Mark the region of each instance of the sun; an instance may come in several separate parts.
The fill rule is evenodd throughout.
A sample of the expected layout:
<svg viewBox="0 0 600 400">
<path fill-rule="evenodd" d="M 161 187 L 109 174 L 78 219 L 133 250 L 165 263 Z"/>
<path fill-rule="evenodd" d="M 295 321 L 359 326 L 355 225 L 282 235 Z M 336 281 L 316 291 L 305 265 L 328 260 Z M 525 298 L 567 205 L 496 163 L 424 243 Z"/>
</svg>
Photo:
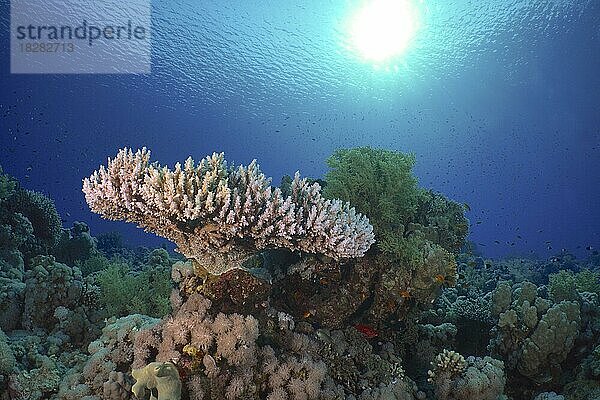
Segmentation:
<svg viewBox="0 0 600 400">
<path fill-rule="evenodd" d="M 349 31 L 351 45 L 354 51 L 367 61 L 381 63 L 405 53 L 419 29 L 419 10 L 412 0 L 371 0 L 366 3 L 351 16 L 349 23 Z"/>
</svg>

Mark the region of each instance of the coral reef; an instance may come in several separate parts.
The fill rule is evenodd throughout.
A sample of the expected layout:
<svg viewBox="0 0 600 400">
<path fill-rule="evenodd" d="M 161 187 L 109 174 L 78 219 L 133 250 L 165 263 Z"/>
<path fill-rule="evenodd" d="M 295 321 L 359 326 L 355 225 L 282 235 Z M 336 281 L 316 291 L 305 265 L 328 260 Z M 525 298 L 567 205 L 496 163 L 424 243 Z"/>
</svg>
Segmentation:
<svg viewBox="0 0 600 400">
<path fill-rule="evenodd" d="M 274 302 L 298 318 L 302 317 L 331 328 L 337 328 L 357 322 L 369 323 L 381 330 L 406 319 L 415 309 L 428 307 L 444 288 L 456 284 L 456 267 L 454 252 L 460 248 L 465 238 L 468 224 L 462 206 L 447 199 L 441 195 L 419 188 L 411 170 L 414 163 L 414 157 L 397 152 L 367 148 L 337 150 L 328 160 L 330 170 L 326 175 L 323 195 L 329 198 L 340 198 L 347 201 L 359 211 L 369 216 L 377 242 L 363 258 L 343 263 L 317 258 L 301 258 L 281 273 L 270 270 L 273 277 Z"/>
<path fill-rule="evenodd" d="M 411 170 L 415 158 L 401 153 L 362 148 L 337 151 L 329 161 L 331 169 L 326 181 L 287 179 L 280 189 L 271 187 L 254 162 L 247 167 L 227 167 L 222 155 L 212 155 L 196 165 L 190 160 L 172 171 L 149 161 L 149 151 L 124 151 L 83 184 L 92 208 L 109 218 L 130 220 L 173 240 L 188 259 L 173 256 L 167 249 L 128 248 L 117 233 L 94 238 L 86 224 L 76 222 L 71 229 L 61 229 L 50 200 L 21 188 L 17 182 L 0 172 L 0 400 L 131 400 L 138 398 L 213 400 L 253 399 L 282 400 L 483 400 L 552 399 L 577 400 L 600 398 L 600 266 L 596 256 L 581 261 L 564 252 L 546 261 L 515 258 L 494 261 L 472 253 L 456 254 L 463 247 L 467 224 L 463 206 L 418 186 Z"/>
</svg>

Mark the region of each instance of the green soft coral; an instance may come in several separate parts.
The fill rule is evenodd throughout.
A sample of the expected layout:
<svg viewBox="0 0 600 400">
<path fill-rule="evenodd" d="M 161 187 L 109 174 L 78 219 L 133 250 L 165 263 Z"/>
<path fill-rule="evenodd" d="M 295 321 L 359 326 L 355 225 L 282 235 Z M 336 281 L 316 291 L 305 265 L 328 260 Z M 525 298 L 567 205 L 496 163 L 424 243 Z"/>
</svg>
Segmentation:
<svg viewBox="0 0 600 400">
<path fill-rule="evenodd" d="M 107 268 L 99 272 L 95 279 L 101 289 L 101 301 L 105 308 L 106 312 L 109 316 L 122 316 L 134 313 L 138 313 L 158 317 L 162 317 L 170 312 L 169 296 L 172 289 L 169 270 L 149 267 L 134 274 L 126 263 L 117 261 L 109 264 Z"/>
<path fill-rule="evenodd" d="M 586 269 L 576 273 L 570 270 L 562 270 L 549 276 L 549 293 L 551 298 L 556 302 L 564 300 L 579 300 L 582 292 L 586 292 L 595 293 L 600 295 L 600 273 Z"/>
<path fill-rule="evenodd" d="M 414 155 L 367 147 L 349 149 L 340 149 L 327 159 L 327 163 L 330 169 L 325 178 L 327 183 L 323 191 L 324 196 L 328 198 L 339 198 L 347 201 L 359 211 L 369 217 L 369 221 L 373 225 L 377 240 L 381 240 L 388 235 L 395 234 L 402 231 L 404 225 L 411 221 L 418 208 L 418 192 L 417 181 L 412 172 L 415 161 Z"/>
<path fill-rule="evenodd" d="M 418 257 L 418 249 L 423 241 L 436 244 L 451 252 L 457 252 L 463 244 L 468 230 L 468 222 L 464 215 L 463 206 L 448 199 L 442 195 L 418 187 L 417 180 L 412 171 L 415 161 L 414 155 L 389 150 L 362 147 L 358 148 L 337 150 L 327 161 L 330 170 L 326 175 L 326 184 L 323 190 L 324 196 L 328 198 L 339 198 L 349 202 L 360 212 L 368 216 L 376 236 L 378 249 L 397 258 L 402 262 L 413 263 Z"/>
</svg>

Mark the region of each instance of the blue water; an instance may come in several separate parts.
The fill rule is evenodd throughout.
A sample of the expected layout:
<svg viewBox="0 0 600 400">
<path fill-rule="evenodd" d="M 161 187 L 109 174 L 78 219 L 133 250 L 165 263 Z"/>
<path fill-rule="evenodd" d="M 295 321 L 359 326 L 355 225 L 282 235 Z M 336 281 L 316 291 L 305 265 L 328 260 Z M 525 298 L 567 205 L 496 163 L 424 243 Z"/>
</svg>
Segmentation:
<svg viewBox="0 0 600 400">
<path fill-rule="evenodd" d="M 11 75 L 9 64 L 9 3 L 0 0 L 0 165 L 26 187 L 51 195 L 67 226 L 77 219 L 89 223 L 94 234 L 115 230 L 124 231 L 129 242 L 155 244 L 161 241 L 127 224 L 103 221 L 88 211 L 81 190 L 81 180 L 124 146 L 152 148 L 155 159 L 170 165 L 191 155 L 198 159 L 214 151 L 224 151 L 229 160 L 242 164 L 258 158 L 264 172 L 278 183 L 281 176 L 300 170 L 303 175 L 319 177 L 326 171 L 324 160 L 335 148 L 367 145 L 417 153 L 416 173 L 422 185 L 470 205 L 471 239 L 488 256 L 535 254 L 544 257 L 566 249 L 584 257 L 587 246 L 600 247 L 600 38 L 600 1 L 422 1 L 423 25 L 408 53 L 394 64 L 376 67 L 357 58 L 349 52 L 343 21 L 357 5 L 357 1 L 255 2 L 224 6 L 222 1 L 172 1 L 153 4 L 152 74 L 146 75 Z"/>
</svg>

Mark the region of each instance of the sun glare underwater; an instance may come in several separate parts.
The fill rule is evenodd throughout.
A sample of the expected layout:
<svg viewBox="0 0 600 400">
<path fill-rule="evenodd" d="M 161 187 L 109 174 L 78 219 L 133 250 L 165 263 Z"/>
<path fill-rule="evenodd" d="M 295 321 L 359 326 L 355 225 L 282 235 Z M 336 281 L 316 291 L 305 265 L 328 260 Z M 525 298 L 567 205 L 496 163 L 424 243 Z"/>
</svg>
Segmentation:
<svg viewBox="0 0 600 400">
<path fill-rule="evenodd" d="M 12 0 L 0 6 L 0 400 L 600 400 L 600 2 L 559 0 L 372 0 L 288 1 Z"/>
<path fill-rule="evenodd" d="M 400 57 L 409 47 L 420 27 L 420 17 L 418 8 L 413 0 L 374 0 L 364 4 L 350 17 L 349 26 L 349 34 L 355 51 L 366 60 L 380 63 L 395 57 Z"/>
</svg>

